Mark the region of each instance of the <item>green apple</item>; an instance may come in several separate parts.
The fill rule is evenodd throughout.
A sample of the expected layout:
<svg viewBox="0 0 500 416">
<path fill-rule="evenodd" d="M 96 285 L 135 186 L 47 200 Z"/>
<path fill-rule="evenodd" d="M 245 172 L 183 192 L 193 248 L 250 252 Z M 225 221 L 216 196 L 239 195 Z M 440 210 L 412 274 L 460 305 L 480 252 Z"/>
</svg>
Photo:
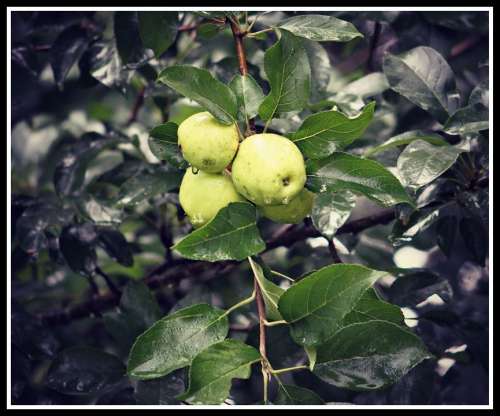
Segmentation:
<svg viewBox="0 0 500 416">
<path fill-rule="evenodd" d="M 185 173 L 180 186 L 179 195 L 180 204 L 194 227 L 197 228 L 205 224 L 215 217 L 219 210 L 223 208 L 232 202 L 244 202 L 245 200 L 242 196 L 238 194 L 234 186 L 230 177 L 225 173 L 209 173 L 199 170 L 195 175 L 192 168 L 188 168 Z"/>
<path fill-rule="evenodd" d="M 304 188 L 303 188 L 301 192 L 286 205 L 273 205 L 260 207 L 262 214 L 266 217 L 276 222 L 283 223 L 298 224 L 311 212 L 315 194 Z"/>
<path fill-rule="evenodd" d="M 178 129 L 178 143 L 184 158 L 194 167 L 209 173 L 215 173 L 222 172 L 226 166 L 228 166 L 233 159 L 239 144 L 239 138 L 236 124 L 229 125 L 225 125 L 216 120 L 209 112 L 201 112 L 190 116 L 181 123 Z"/>
<path fill-rule="evenodd" d="M 291 140 L 276 134 L 256 134 L 244 139 L 232 164 L 232 178 L 237 191 L 251 201 L 260 206 L 288 204 L 303 188 L 306 181 L 306 174 L 303 156 L 298 148 Z"/>
</svg>

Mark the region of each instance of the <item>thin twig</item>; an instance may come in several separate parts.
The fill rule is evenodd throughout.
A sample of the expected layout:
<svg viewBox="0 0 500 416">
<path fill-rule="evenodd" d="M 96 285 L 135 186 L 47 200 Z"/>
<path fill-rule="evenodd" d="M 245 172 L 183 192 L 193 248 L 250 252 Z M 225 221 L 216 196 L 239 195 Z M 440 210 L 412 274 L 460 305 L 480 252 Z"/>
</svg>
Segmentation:
<svg viewBox="0 0 500 416">
<path fill-rule="evenodd" d="M 105 282 L 109 289 L 115 296 L 119 297 L 121 296 L 121 292 L 116 285 L 115 285 L 110 276 L 107 275 L 101 268 L 97 267 L 96 269 L 96 273 L 100 275 L 105 281 Z"/>
<path fill-rule="evenodd" d="M 332 256 L 334 263 L 342 263 L 342 261 L 339 256 L 334 242 L 332 237 L 332 239 L 327 239 L 330 252 Z"/>
<path fill-rule="evenodd" d="M 264 404 L 267 404 L 268 400 L 268 385 L 270 377 L 268 361 L 267 357 L 266 348 L 266 328 L 265 323 L 266 319 L 265 310 L 265 306 L 262 295 L 260 287 L 256 279 L 254 279 L 254 284 L 256 296 L 255 297 L 259 319 L 259 351 L 261 356 L 261 360 L 263 380 L 263 392 Z"/>
<path fill-rule="evenodd" d="M 238 60 L 240 75 L 244 76 L 248 75 L 248 67 L 245 50 L 243 42 L 244 34 L 241 30 L 238 24 L 232 19 L 228 19 L 232 31 L 236 49 L 236 53 Z M 247 129 L 245 133 L 245 137 L 255 134 L 256 130 L 255 125 L 255 121 L 252 119 L 247 119 Z"/>
<path fill-rule="evenodd" d="M 144 103 L 144 99 L 146 87 L 144 86 L 143 86 L 138 93 L 129 117 L 127 122 L 127 126 L 128 126 L 137 120 L 138 114 L 141 108 Z"/>
</svg>

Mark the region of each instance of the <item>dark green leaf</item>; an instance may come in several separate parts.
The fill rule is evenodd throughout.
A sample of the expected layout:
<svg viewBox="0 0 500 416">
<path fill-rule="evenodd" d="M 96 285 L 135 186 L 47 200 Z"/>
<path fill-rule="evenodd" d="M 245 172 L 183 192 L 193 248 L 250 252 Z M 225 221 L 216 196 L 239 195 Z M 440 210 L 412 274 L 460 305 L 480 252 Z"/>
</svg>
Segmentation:
<svg viewBox="0 0 500 416">
<path fill-rule="evenodd" d="M 150 131 L 149 146 L 153 154 L 160 160 L 165 160 L 173 166 L 183 170 L 187 168 L 187 163 L 183 158 L 178 146 L 178 139 L 177 135 L 178 125 L 172 122 L 167 122 L 167 123 L 159 125 L 154 128 Z"/>
<path fill-rule="evenodd" d="M 116 47 L 120 57 L 124 64 L 137 63 L 144 58 L 144 50 L 139 31 L 139 25 L 137 12 L 133 11 L 115 11 L 114 16 L 114 34 L 116 41 Z"/>
<path fill-rule="evenodd" d="M 251 75 L 238 75 L 240 74 L 234 76 L 229 85 L 229 86 L 233 91 L 236 96 L 238 102 L 239 110 L 242 116 L 242 120 L 254 118 L 258 113 L 259 107 L 264 99 L 264 94 L 262 89 Z"/>
<path fill-rule="evenodd" d="M 127 267 L 131 267 L 134 262 L 133 255 L 129 245 L 123 234 L 117 229 L 110 227 L 98 226 L 96 230 L 98 234 L 98 243 L 106 252 L 109 256 L 119 263 Z"/>
<path fill-rule="evenodd" d="M 375 101 L 366 106 L 358 116 L 350 118 L 336 110 L 327 111 L 314 114 L 308 117 L 303 123 L 297 131 L 290 136 L 291 140 L 298 146 L 304 155 L 310 158 L 317 159 L 323 158 L 328 156 L 335 152 L 344 148 L 362 135 L 372 119 L 375 106 Z"/>
<path fill-rule="evenodd" d="M 446 133 L 454 135 L 465 135 L 478 132 L 489 128 L 489 109 L 479 102 L 459 109 L 451 115 L 451 116 L 446 122 L 443 129 Z"/>
<path fill-rule="evenodd" d="M 296 35 L 305 38 L 316 41 L 328 41 L 347 42 L 357 37 L 363 37 L 363 35 L 349 22 L 337 18 L 333 16 L 320 15 L 316 14 L 295 16 L 285 20 L 278 25 L 278 27 L 286 29 Z"/>
<path fill-rule="evenodd" d="M 102 84 L 110 88 L 117 87 L 121 89 L 122 91 L 126 89 L 133 74 L 133 71 L 127 70 L 123 65 L 114 40 L 109 42 L 97 42 L 90 47 L 87 52 L 91 56 L 90 71 L 91 75 Z"/>
<path fill-rule="evenodd" d="M 311 216 L 314 226 L 321 234 L 330 239 L 332 239 L 339 228 L 345 223 L 354 207 L 356 200 L 356 196 L 349 191 L 342 191 L 340 192 L 328 192 L 318 193 L 314 200 Z"/>
<path fill-rule="evenodd" d="M 201 260 L 213 262 L 223 260 L 242 260 L 249 256 L 257 254 L 265 249 L 265 243 L 261 238 L 256 223 L 256 210 L 253 205 L 243 202 L 233 203 L 220 210 L 216 216 L 210 222 L 191 233 L 175 245 L 174 249 L 185 257 L 196 260 Z"/>
<path fill-rule="evenodd" d="M 119 311 L 104 316 L 104 321 L 106 328 L 124 350 L 128 353 L 133 343 L 137 337 L 161 318 L 161 311 L 155 298 L 146 285 L 140 281 L 130 281 L 124 288 L 120 301 Z"/>
<path fill-rule="evenodd" d="M 456 217 L 452 216 L 447 216 L 439 219 L 436 224 L 437 243 L 440 248 L 447 257 L 451 257 L 453 246 L 455 241 L 456 233 L 458 226 L 458 222 Z"/>
<path fill-rule="evenodd" d="M 395 222 L 390 236 L 388 237 L 395 246 L 399 246 L 406 243 L 410 243 L 416 235 L 430 227 L 440 217 L 440 210 L 435 208 L 423 208 L 415 211 L 409 216 L 408 220 L 404 221 L 399 220 Z"/>
<path fill-rule="evenodd" d="M 444 146 L 449 143 L 439 135 L 435 133 L 431 132 L 427 132 L 420 130 L 413 130 L 392 137 L 385 142 L 379 145 L 372 148 L 365 152 L 364 157 L 370 157 L 377 153 L 378 153 L 397 147 L 407 145 L 417 140 L 422 140 L 434 145 L 439 146 Z"/>
<path fill-rule="evenodd" d="M 142 405 L 176 405 L 181 404 L 179 400 L 175 399 L 176 396 L 182 393 L 185 389 L 184 375 L 185 371 L 183 370 L 177 370 L 163 377 L 152 380 L 144 380 L 138 381 L 135 393 L 137 404 Z"/>
<path fill-rule="evenodd" d="M 61 32 L 56 39 L 53 44 L 50 51 L 51 52 L 50 61 L 56 83 L 61 89 L 67 75 L 72 67 L 82 56 L 89 42 L 86 32 L 80 25 L 75 25 L 69 27 Z"/>
<path fill-rule="evenodd" d="M 158 75 L 158 80 L 183 95 L 197 102 L 202 106 L 221 122 L 225 124 L 233 124 L 237 118 L 238 106 L 236 97 L 230 88 L 216 79 L 206 70 L 186 65 L 176 65 L 165 69 Z"/>
<path fill-rule="evenodd" d="M 397 56 L 389 54 L 384 58 L 383 67 L 391 88 L 434 116 L 439 122 L 444 123 L 450 115 L 449 96 L 455 93 L 455 78 L 452 70 L 444 58 L 432 48 L 424 46 L 420 46 Z"/>
<path fill-rule="evenodd" d="M 278 393 L 276 399 L 274 400 L 274 404 L 279 405 L 322 405 L 326 403 L 323 400 L 323 399 L 311 390 L 293 385 L 280 384 L 278 389 Z"/>
<path fill-rule="evenodd" d="M 397 278 L 391 286 L 389 292 L 389 296 L 392 302 L 401 306 L 415 306 L 424 301 L 430 296 L 437 294 L 443 301 L 447 302 L 453 297 L 453 291 L 450 284 L 447 279 L 441 277 L 427 270 L 413 271 L 411 269 L 406 272 Z"/>
<path fill-rule="evenodd" d="M 440 176 L 454 164 L 460 154 L 464 150 L 451 146 L 435 146 L 423 140 L 416 140 L 407 146 L 399 156 L 397 163 L 397 167 L 401 177 L 407 186 L 414 188 L 419 188 L 431 182 Z"/>
<path fill-rule="evenodd" d="M 246 379 L 250 377 L 251 365 L 260 361 L 260 354 L 256 349 L 237 340 L 229 339 L 212 345 L 198 354 L 193 360 L 190 370 L 189 379 L 189 389 L 177 398 L 196 405 L 205 404 L 220 404 L 228 397 L 232 379 L 235 378 Z"/>
<path fill-rule="evenodd" d="M 77 205 L 83 215 L 97 224 L 105 225 L 112 224 L 120 224 L 124 216 L 123 211 L 110 205 L 107 201 L 103 201 L 96 198 L 89 194 L 85 194 L 76 200 Z"/>
<path fill-rule="evenodd" d="M 470 254 L 475 261 L 483 267 L 485 264 L 485 260 L 488 254 L 488 247 L 489 245 L 488 234 L 481 221 L 471 217 L 464 217 L 460 222 L 460 232 L 463 240 Z"/>
<path fill-rule="evenodd" d="M 151 166 L 146 169 L 142 170 L 124 182 L 120 187 L 119 193 L 116 202 L 118 206 L 131 205 L 136 205 L 148 199 L 158 195 L 167 193 L 179 187 L 183 175 L 182 171 L 166 169 L 160 166 Z"/>
<path fill-rule="evenodd" d="M 52 389 L 64 394 L 77 395 L 101 393 L 112 387 L 122 380 L 125 374 L 125 368 L 121 361 L 113 355 L 97 349 L 86 347 L 74 347 L 61 352 L 52 363 L 47 376 L 47 386 Z"/>
<path fill-rule="evenodd" d="M 281 297 L 279 301 L 279 310 L 284 319 L 290 324 L 293 339 L 301 345 L 314 346 L 322 344 L 342 326 L 342 322 L 346 315 L 351 312 L 366 290 L 378 279 L 388 273 L 370 269 L 363 266 L 352 264 L 333 264 L 312 273 L 291 286 Z"/>
<path fill-rule="evenodd" d="M 159 320 L 145 332 L 138 337 L 131 350 L 128 363 L 128 374 L 132 377 L 142 379 L 151 379 L 161 377 L 177 369 L 188 366 L 196 355 L 205 348 L 224 339 L 228 331 L 228 321 L 223 311 L 204 304 L 200 304 L 182 309 Z"/>
<path fill-rule="evenodd" d="M 266 317 L 270 320 L 281 320 L 283 319 L 278 309 L 278 303 L 280 296 L 286 291 L 266 278 L 262 267 L 256 262 L 249 257 L 249 262 L 253 272 L 255 280 L 256 280 L 260 288 L 261 292 L 266 308 Z"/>
<path fill-rule="evenodd" d="M 337 152 L 327 158 L 319 160 L 310 160 L 306 163 L 308 178 L 308 185 L 313 191 L 322 193 L 328 191 L 336 192 L 344 190 L 347 190 L 362 194 L 382 205 L 389 206 L 404 202 L 408 203 L 412 205 L 412 201 L 397 178 L 382 165 L 377 162 L 365 159 L 345 153 Z"/>
<path fill-rule="evenodd" d="M 97 239 L 97 234 L 93 223 L 84 223 L 82 224 L 68 225 L 63 229 L 59 238 L 59 243 L 60 249 L 69 267 L 75 272 L 88 276 L 93 275 L 97 267 L 97 255 L 95 250 L 95 246 Z"/>
<path fill-rule="evenodd" d="M 286 30 L 280 30 L 281 38 L 270 48 L 266 51 L 264 59 L 264 67 L 271 89 L 270 93 L 264 100 L 259 108 L 259 114 L 262 119 L 267 121 L 282 113 L 301 110 L 307 105 L 310 92 L 310 80 L 311 72 L 306 51 L 302 44 L 302 41 Z"/>
<path fill-rule="evenodd" d="M 45 231 L 49 229 L 56 229 L 62 226 L 71 220 L 72 214 L 72 210 L 64 208 L 51 203 L 36 203 L 31 206 L 27 207 L 19 218 L 16 223 L 16 234 L 20 247 L 27 253 L 33 256 L 37 255 L 38 251 L 47 246 L 47 239 Z"/>
<path fill-rule="evenodd" d="M 169 11 L 143 11 L 138 13 L 139 31 L 144 47 L 153 49 L 156 57 L 158 57 L 170 47 L 174 41 L 177 33 L 178 13 Z"/>
<path fill-rule="evenodd" d="M 116 137 L 114 138 L 104 137 L 97 133 L 85 133 L 77 143 L 73 143 L 67 146 L 66 150 L 56 168 L 54 174 L 54 187 L 59 196 L 77 196 L 82 192 L 86 169 L 91 161 L 103 150 L 119 143 L 120 139 Z"/>
<path fill-rule="evenodd" d="M 323 380 L 338 387 L 354 390 L 370 390 L 385 387 L 396 382 L 404 375 L 423 360 L 431 357 L 421 340 L 410 331 L 387 321 L 371 321 L 363 323 L 353 324 L 341 329 L 325 344 L 318 347 L 316 364 L 314 368 L 314 373 Z"/>
</svg>

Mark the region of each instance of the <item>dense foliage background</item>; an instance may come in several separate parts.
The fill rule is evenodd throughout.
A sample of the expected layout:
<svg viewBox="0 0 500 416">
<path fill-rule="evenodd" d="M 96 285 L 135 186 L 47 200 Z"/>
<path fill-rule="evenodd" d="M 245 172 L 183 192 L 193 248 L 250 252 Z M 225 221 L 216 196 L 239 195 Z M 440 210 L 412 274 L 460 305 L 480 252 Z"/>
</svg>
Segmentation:
<svg viewBox="0 0 500 416">
<path fill-rule="evenodd" d="M 170 248 L 192 230 L 179 205 L 177 194 L 182 164 L 169 131 L 152 129 L 166 121 L 178 123 L 203 108 L 156 80 L 162 69 L 182 63 L 204 68 L 225 84 L 239 73 L 234 37 L 223 13 L 203 12 L 144 15 L 133 12 L 25 12 L 12 12 L 11 55 L 11 183 L 12 403 L 22 404 L 177 404 L 176 396 L 185 390 L 186 368 L 147 382 L 124 375 L 130 349 L 136 337 L 160 318 L 186 306 L 202 303 L 228 308 L 253 292 L 253 275 L 248 263 L 229 261 L 213 263 L 187 260 Z M 372 110 L 374 116 L 362 136 L 346 147 L 351 154 L 377 160 L 398 176 L 419 209 L 403 203 L 385 209 L 364 196 L 324 196 L 305 224 L 281 226 L 261 218 L 258 225 L 267 248 L 260 258 L 274 271 L 296 279 L 333 262 L 357 263 L 392 273 L 375 285 L 381 297 L 403 308 L 407 324 L 422 339 L 433 358 L 423 361 L 394 385 L 377 391 L 352 391 L 329 384 L 308 370 L 283 374 L 285 383 L 312 390 L 326 403 L 387 404 L 488 404 L 488 57 L 488 16 L 486 12 L 313 12 L 346 20 L 363 35 L 335 41 L 304 40 L 311 71 L 311 91 L 306 109 L 282 114 L 268 125 L 271 131 L 286 134 L 297 131 L 308 114 L 334 106 L 348 116 Z M 259 34 L 244 38 L 248 71 L 268 95 L 270 89 L 263 56 L 278 38 L 268 29 L 301 12 L 240 13 L 241 25 L 261 16 L 251 29 Z M 293 342 L 285 326 L 267 328 L 267 354 L 275 369 L 305 363 L 305 352 Z M 230 337 L 258 347 L 258 318 L 254 303 L 231 315 Z M 261 373 L 255 365 L 248 379 L 235 379 L 227 403 L 252 404 L 262 401 Z M 275 400 L 278 385 L 270 384 L 270 401 Z M 289 283 L 275 274 L 273 280 L 286 288 Z M 260 132 L 264 125 L 258 120 L 255 129 Z"/>
</svg>

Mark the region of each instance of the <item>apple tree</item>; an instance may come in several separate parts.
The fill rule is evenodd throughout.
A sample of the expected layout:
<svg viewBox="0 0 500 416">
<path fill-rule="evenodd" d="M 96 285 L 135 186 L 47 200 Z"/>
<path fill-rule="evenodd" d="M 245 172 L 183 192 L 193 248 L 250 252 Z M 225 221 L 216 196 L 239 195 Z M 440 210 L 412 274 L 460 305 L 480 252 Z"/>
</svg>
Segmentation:
<svg viewBox="0 0 500 416">
<path fill-rule="evenodd" d="M 489 147 L 488 12 L 344 11 L 287 12 L 275 11 L 17 11 L 11 13 L 11 283 L 11 400 L 13 404 L 186 405 L 484 404 L 488 402 L 488 311 Z"/>
</svg>

